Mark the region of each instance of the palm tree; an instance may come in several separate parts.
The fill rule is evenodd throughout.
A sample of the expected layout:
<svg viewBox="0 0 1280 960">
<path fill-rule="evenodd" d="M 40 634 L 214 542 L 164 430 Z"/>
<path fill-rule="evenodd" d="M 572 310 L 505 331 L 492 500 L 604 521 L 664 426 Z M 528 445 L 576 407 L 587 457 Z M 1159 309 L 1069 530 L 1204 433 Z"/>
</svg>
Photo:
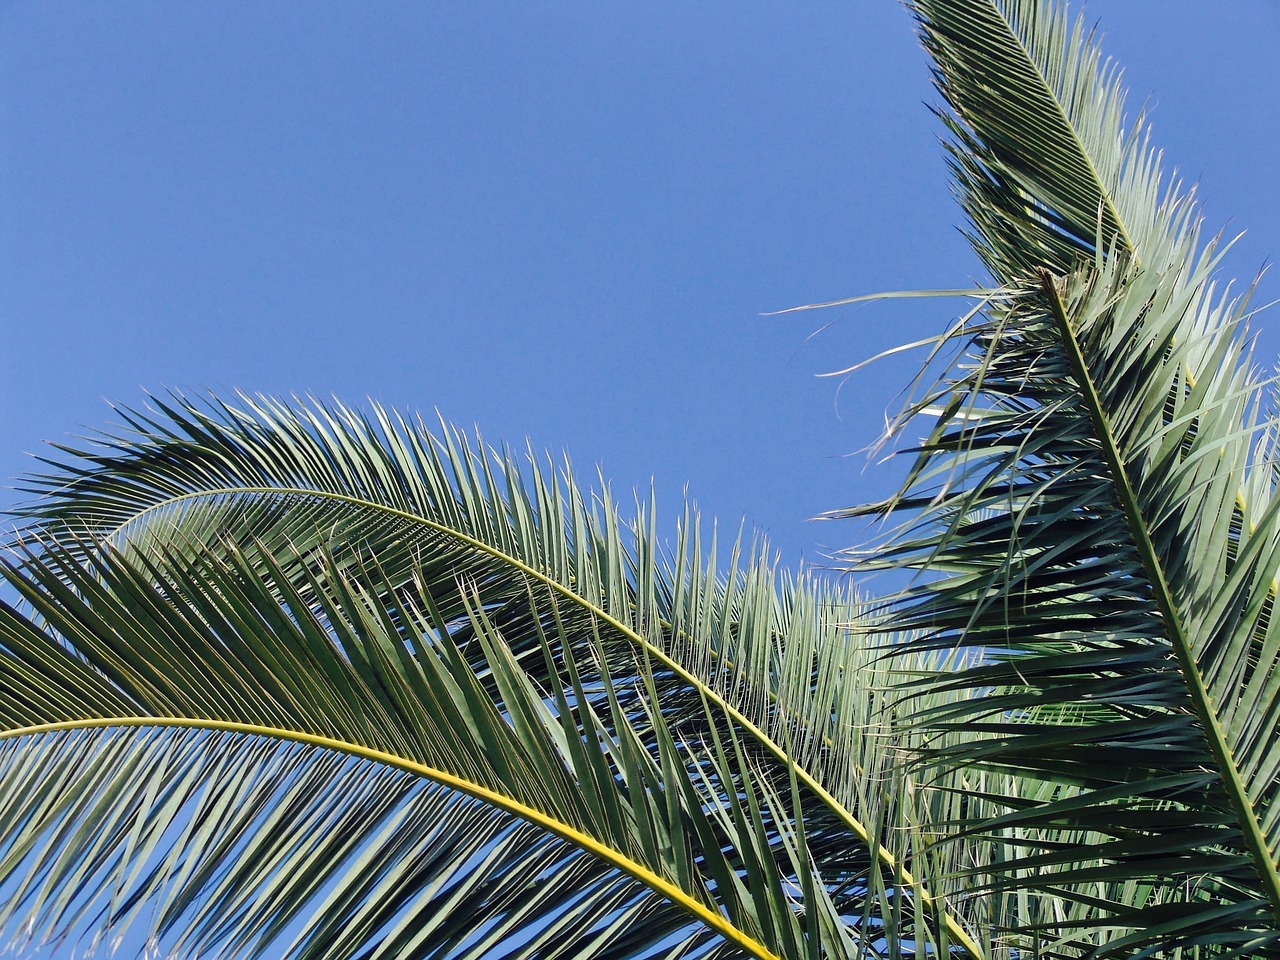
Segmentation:
<svg viewBox="0 0 1280 960">
<path fill-rule="evenodd" d="M 1269 402 L 1240 342 L 1245 304 L 1214 292 L 1218 248 L 1201 246 L 1191 198 L 1164 184 L 1140 123 L 1126 129 L 1116 74 L 1066 11 L 1023 0 L 916 0 L 914 7 L 946 101 L 957 184 L 992 284 L 973 312 L 939 339 L 917 394 L 900 421 L 929 421 L 900 494 L 852 511 L 903 519 L 864 565 L 923 571 L 910 588 L 868 604 L 812 577 L 777 572 L 763 544 L 734 544 L 724 566 L 688 510 L 674 548 L 664 550 L 649 504 L 626 523 L 607 493 L 584 494 L 567 471 L 387 413 L 246 397 L 203 405 L 164 397 L 85 449 L 68 449 L 37 479 L 5 573 L 11 600 L 0 606 L 0 925 L 18 941 L 85 950 L 145 930 L 144 953 L 296 957 L 1280 956 L 1279 625 L 1271 626 L 1278 544 Z"/>
</svg>

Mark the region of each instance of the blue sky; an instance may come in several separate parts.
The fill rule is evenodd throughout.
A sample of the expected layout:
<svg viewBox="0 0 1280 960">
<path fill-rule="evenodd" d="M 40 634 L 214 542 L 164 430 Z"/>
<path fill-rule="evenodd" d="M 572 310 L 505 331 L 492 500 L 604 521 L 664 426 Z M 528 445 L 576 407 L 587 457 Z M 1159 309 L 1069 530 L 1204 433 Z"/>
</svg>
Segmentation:
<svg viewBox="0 0 1280 960">
<path fill-rule="evenodd" d="M 774 318 L 764 311 L 886 289 L 965 286 L 978 271 L 956 228 L 927 75 L 907 14 L 894 0 L 797 3 L 660 2 L 254 3 L 7 2 L 0 8 L 0 473 L 6 481 L 32 468 L 25 452 L 108 421 L 104 398 L 135 405 L 147 390 L 295 392 L 381 402 L 479 426 L 487 439 L 569 452 L 584 478 L 598 465 L 620 496 L 655 481 L 664 515 L 674 525 L 685 485 L 706 513 L 735 529 L 741 519 L 768 531 L 790 565 L 857 537 L 851 525 L 805 523 L 813 514 L 884 493 L 894 474 L 855 453 L 875 438 L 910 363 L 887 363 L 842 384 L 814 375 L 941 329 L 957 306 L 934 300 Z M 1246 281 L 1280 251 L 1280 90 L 1272 66 L 1280 38 L 1277 0 L 1096 0 L 1087 6 L 1126 68 L 1134 106 L 1150 98 L 1157 140 L 1188 179 L 1200 181 L 1209 228 L 1248 229 L 1228 263 Z M 1280 312 L 1261 316 L 1259 361 L 1268 368 L 1280 349 Z M 1262 281 L 1260 300 L 1280 298 L 1275 273 Z"/>
</svg>

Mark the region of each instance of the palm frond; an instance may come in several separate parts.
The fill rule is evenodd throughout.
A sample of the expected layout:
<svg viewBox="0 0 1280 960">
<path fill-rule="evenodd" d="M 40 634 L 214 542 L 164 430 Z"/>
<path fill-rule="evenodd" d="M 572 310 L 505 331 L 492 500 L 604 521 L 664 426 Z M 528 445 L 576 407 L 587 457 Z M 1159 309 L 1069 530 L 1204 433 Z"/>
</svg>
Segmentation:
<svg viewBox="0 0 1280 960">
<path fill-rule="evenodd" d="M 1046 955 L 1280 955 L 1280 780 L 1280 720 L 1275 711 L 1280 649 L 1271 615 L 1280 541 L 1272 467 L 1253 467 L 1260 436 L 1272 430 L 1241 334 L 1246 306 L 1214 287 L 1221 250 L 1200 247 L 1194 204 L 1164 180 L 1142 122 L 1128 123 L 1117 72 L 1065 7 L 1020 0 L 914 0 L 925 44 L 935 60 L 938 86 L 948 101 L 954 168 L 977 248 L 1000 289 L 979 315 L 949 333 L 952 367 L 905 409 L 899 429 L 919 416 L 930 424 L 901 493 L 884 503 L 842 513 L 900 513 L 903 525 L 870 565 L 915 568 L 926 576 L 887 603 L 886 628 L 919 633 L 914 649 L 974 648 L 981 658 L 965 669 L 940 673 L 928 687 L 974 694 L 920 712 L 937 737 L 931 757 L 944 768 L 1001 770 L 1023 781 L 1017 796 L 988 796 L 1005 814 L 966 818 L 965 834 L 985 832 L 1014 855 L 974 883 L 1040 898 L 1043 925 L 1020 924 L 1025 948 Z"/>
<path fill-rule="evenodd" d="M 310 602 L 278 581 L 270 588 L 244 554 L 199 568 L 131 564 L 104 552 L 90 571 L 66 558 L 59 568 L 52 547 L 43 558 L 51 573 L 38 585 L 15 578 L 53 633 L 42 633 L 8 615 L 7 648 L 18 652 L 72 645 L 78 658 L 104 670 L 135 704 L 131 714 L 17 726 L 26 719 L 5 717 L 12 735 L 33 736 L 72 726 L 197 727 L 290 740 L 379 761 L 535 825 L 548 841 L 567 842 L 604 862 L 613 878 L 627 876 L 673 902 L 715 934 L 754 956 L 794 953 L 795 924 L 776 868 L 754 861 L 749 844 L 743 863 L 734 836 L 719 834 L 709 849 L 698 848 L 699 867 L 674 859 L 662 841 L 700 816 L 700 802 L 688 789 L 660 782 L 661 759 L 607 735 L 585 704 L 557 717 L 514 664 L 482 610 L 474 607 L 468 640 L 489 647 L 488 668 L 501 698 L 482 688 L 425 596 L 423 610 L 387 610 L 379 592 L 365 591 L 331 569 L 327 583 L 314 582 Z M 76 857 L 59 859 L 49 889 L 63 899 L 86 879 Z M 762 932 L 753 920 L 756 903 L 793 923 Z M 269 885 L 274 871 L 291 876 L 306 865 L 295 858 L 277 860 L 257 877 Z M 270 856 L 271 834 L 265 834 L 248 851 L 255 861 Z M 247 909 L 267 906 L 272 898 L 238 892 Z M 326 792 L 325 809 L 342 808 L 348 798 Z M 727 769 L 720 772 L 725 783 L 741 780 L 742 771 Z M 555 898 L 546 905 L 556 923 L 563 919 Z M 166 841 L 163 828 L 150 831 L 152 845 Z M 35 914 L 48 906 L 37 898 Z M 19 846 L 33 835 L 24 829 Z"/>
<path fill-rule="evenodd" d="M 891 938 L 914 950 L 981 949 L 941 895 L 914 873 L 930 856 L 914 841 L 906 803 L 885 786 L 899 743 L 869 733 L 887 712 L 886 677 L 857 635 L 838 625 L 854 616 L 850 601 L 802 582 L 780 590 L 776 573 L 759 553 L 736 553 L 725 576 L 703 555 L 696 522 L 686 519 L 686 540 L 666 562 L 649 519 L 627 530 L 607 496 L 595 510 L 569 479 L 478 457 L 457 434 L 442 443 L 378 410 L 372 422 L 348 410 L 246 401 L 246 410 L 167 407 L 165 419 L 127 414 L 139 435 L 112 439 L 44 481 L 25 532 L 30 547 L 9 573 L 30 611 L 8 611 L 4 644 L 15 682 L 25 689 L 5 719 L 10 730 L 112 718 L 145 724 L 165 717 L 320 737 L 330 749 L 360 749 L 440 770 L 550 819 L 543 826 L 599 842 L 648 878 L 674 883 L 688 909 L 708 911 L 762 950 L 793 957 L 818 949 L 877 951 Z M 639 936 L 636 953 L 658 947 Z"/>
<path fill-rule="evenodd" d="M 2 912 L 6 928 L 20 918 L 30 938 L 89 953 L 140 923 L 154 932 L 150 947 L 172 955 L 331 957 L 336 956 L 521 956 L 544 950 L 549 937 L 595 947 L 579 953 L 600 956 L 634 956 L 652 944 L 613 935 L 621 927 L 666 931 L 667 955 L 709 956 L 723 951 L 703 925 L 692 922 L 672 902 L 564 841 L 550 842 L 537 827 L 425 779 L 369 761 L 278 739 L 198 730 L 130 730 L 119 727 L 12 738 L 0 745 L 5 800 L 4 872 L 11 880 Z"/>
</svg>

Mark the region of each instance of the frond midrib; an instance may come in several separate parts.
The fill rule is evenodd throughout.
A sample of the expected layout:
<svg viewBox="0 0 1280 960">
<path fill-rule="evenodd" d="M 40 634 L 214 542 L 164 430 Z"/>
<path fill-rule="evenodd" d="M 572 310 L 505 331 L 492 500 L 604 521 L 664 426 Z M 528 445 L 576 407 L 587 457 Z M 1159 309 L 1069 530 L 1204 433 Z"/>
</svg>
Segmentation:
<svg viewBox="0 0 1280 960">
<path fill-rule="evenodd" d="M 1119 500 L 1143 566 L 1209 750 L 1222 776 L 1223 786 L 1240 825 L 1246 850 L 1255 864 L 1276 921 L 1280 926 L 1280 875 L 1264 835 L 1261 824 L 1219 722 L 1163 567 L 1150 535 L 1135 489 L 1130 481 L 1113 432 L 1060 293 L 1057 281 L 1049 270 L 1043 270 L 1040 281 L 1096 433 Z"/>
<path fill-rule="evenodd" d="M 873 838 L 871 830 L 834 796 L 809 771 L 796 765 L 787 751 L 708 684 L 700 680 L 666 652 L 602 608 L 548 574 L 486 542 L 450 526 L 395 507 L 346 494 L 303 487 L 241 486 L 191 491 L 153 503 L 114 527 L 112 537 L 152 513 L 186 502 L 205 498 L 242 495 L 302 496 L 326 499 L 380 512 L 421 525 L 502 562 L 551 589 L 608 625 L 633 645 L 647 653 L 713 703 L 762 746 L 777 761 L 795 770 L 796 779 L 869 849 L 884 868 L 915 892 L 923 905 L 942 921 L 950 938 L 976 960 L 985 956 L 978 944 L 936 894 L 931 893 L 894 854 Z"/>
<path fill-rule="evenodd" d="M 575 846 L 651 889 L 758 960 L 782 960 L 763 944 L 734 925 L 730 920 L 640 863 L 576 828 L 506 795 L 454 774 L 367 746 L 303 731 L 230 721 L 195 718 L 121 716 L 57 722 L 0 731 L 0 740 L 65 731 L 128 727 L 198 729 L 249 736 L 261 736 L 339 752 L 354 757 L 379 763 L 432 781 L 460 792 L 541 828 Z"/>
</svg>

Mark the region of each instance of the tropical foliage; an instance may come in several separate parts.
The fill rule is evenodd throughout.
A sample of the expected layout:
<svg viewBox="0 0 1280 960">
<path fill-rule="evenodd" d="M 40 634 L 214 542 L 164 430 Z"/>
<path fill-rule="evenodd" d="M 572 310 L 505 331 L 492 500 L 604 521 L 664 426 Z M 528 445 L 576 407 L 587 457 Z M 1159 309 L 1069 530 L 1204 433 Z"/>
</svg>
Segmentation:
<svg viewBox="0 0 1280 960">
<path fill-rule="evenodd" d="M 607 493 L 583 493 L 568 470 L 395 416 L 311 402 L 153 400 L 149 411 L 120 410 L 120 429 L 53 458 L 12 542 L 0 619 L 0 924 L 16 944 L 105 953 L 122 941 L 162 956 L 417 957 L 1280 956 L 1280 624 L 1272 625 L 1280 542 L 1272 400 L 1241 345 L 1247 306 L 1214 286 L 1221 247 L 1201 242 L 1192 198 L 1163 179 L 1141 123 L 1126 122 L 1116 72 L 1066 10 L 1026 0 L 914 0 L 923 40 L 934 61 L 958 189 L 992 288 L 939 339 L 895 431 L 924 433 L 901 491 L 888 501 L 843 511 L 899 521 L 860 565 L 920 572 L 900 593 L 866 602 L 812 576 L 780 573 L 760 542 L 721 550 L 688 511 L 669 549 L 647 503 L 626 522 Z"/>
</svg>

